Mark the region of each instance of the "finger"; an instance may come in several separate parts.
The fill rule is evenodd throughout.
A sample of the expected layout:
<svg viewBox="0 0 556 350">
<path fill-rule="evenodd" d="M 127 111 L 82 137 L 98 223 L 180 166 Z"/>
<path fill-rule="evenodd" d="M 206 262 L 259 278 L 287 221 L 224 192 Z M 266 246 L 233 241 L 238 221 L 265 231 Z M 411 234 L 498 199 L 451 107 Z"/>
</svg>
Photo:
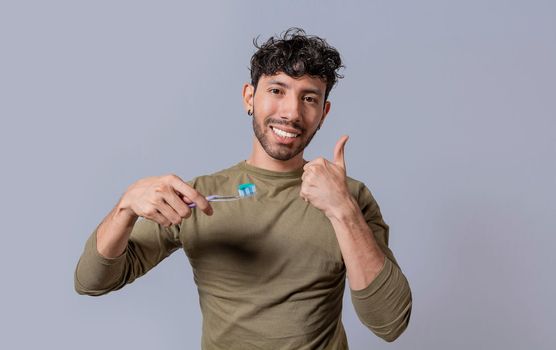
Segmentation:
<svg viewBox="0 0 556 350">
<path fill-rule="evenodd" d="M 314 173 L 319 171 L 323 165 L 327 162 L 324 158 L 320 157 L 308 163 L 304 166 L 304 173 Z"/>
<path fill-rule="evenodd" d="M 164 202 L 157 205 L 157 209 L 171 224 L 175 224 L 176 225 L 180 223 L 182 219 L 178 213 L 171 207 L 165 202 Z"/>
<path fill-rule="evenodd" d="M 348 135 L 343 135 L 336 144 L 334 150 L 334 164 L 338 165 L 339 166 L 345 170 L 346 168 L 345 163 L 344 152 L 344 148 L 347 141 L 349 137 Z"/>
<path fill-rule="evenodd" d="M 184 195 L 178 192 L 175 193 L 180 197 L 182 201 L 186 203 L 189 206 L 187 207 L 191 207 L 189 205 L 193 203 L 191 200 Z M 195 206 L 194 203 L 193 206 Z"/>
<path fill-rule="evenodd" d="M 171 180 L 170 184 L 176 191 L 180 193 L 186 197 L 200 209 L 208 215 L 213 215 L 213 210 L 211 206 L 204 196 L 197 191 L 178 177 L 176 176 Z"/>
<path fill-rule="evenodd" d="M 302 176 L 302 184 L 303 186 L 307 186 L 312 185 L 312 184 L 314 181 L 316 176 L 317 176 L 315 172 L 311 170 L 304 172 Z"/>
<path fill-rule="evenodd" d="M 185 197 L 180 197 L 177 192 L 171 190 L 171 192 L 163 194 L 163 199 L 175 210 L 181 218 L 189 217 L 191 213 L 191 209 L 184 203 L 191 201 Z"/>
<path fill-rule="evenodd" d="M 306 202 L 308 202 L 307 194 L 305 193 L 304 189 L 301 189 L 301 190 L 299 194 L 300 198 Z"/>
<path fill-rule="evenodd" d="M 317 186 L 316 185 L 306 181 L 302 183 L 300 190 L 300 196 L 304 198 L 307 198 L 311 197 L 311 194 Z"/>
<path fill-rule="evenodd" d="M 318 157 L 309 162 L 304 165 L 303 169 L 308 169 L 312 168 L 316 166 L 324 165 L 327 161 L 324 157 Z"/>
<path fill-rule="evenodd" d="M 167 227 L 171 226 L 172 223 L 164 216 L 159 212 L 157 211 L 149 217 L 148 218 L 148 219 L 152 220 L 165 227 Z"/>
<path fill-rule="evenodd" d="M 314 167 L 309 167 L 305 169 L 304 170 L 302 174 L 302 178 L 301 176 L 302 181 L 306 181 L 305 180 L 309 174 L 315 173 L 314 172 Z"/>
</svg>

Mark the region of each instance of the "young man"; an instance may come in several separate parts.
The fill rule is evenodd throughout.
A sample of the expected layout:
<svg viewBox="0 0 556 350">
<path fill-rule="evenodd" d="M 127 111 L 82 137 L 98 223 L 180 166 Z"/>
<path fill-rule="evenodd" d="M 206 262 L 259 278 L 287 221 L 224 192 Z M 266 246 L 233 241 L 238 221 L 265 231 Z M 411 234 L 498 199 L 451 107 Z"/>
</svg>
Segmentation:
<svg viewBox="0 0 556 350">
<path fill-rule="evenodd" d="M 175 250 L 183 248 L 192 266 L 203 315 L 202 349 L 348 349 L 347 340 L 341 321 L 342 299 L 346 274 L 348 278 L 353 305 L 362 322 L 381 338 L 391 342 L 402 333 L 409 321 L 412 303 L 409 285 L 388 246 L 388 226 L 384 223 L 378 205 L 364 184 L 346 176 L 344 149 L 347 137 L 341 137 L 335 147 L 333 161 L 320 158 L 308 162 L 303 159 L 303 151 L 323 123 L 330 109 L 328 94 L 340 75 L 341 60 L 337 51 L 320 38 L 308 36 L 300 29 L 290 29 L 281 38 L 271 38 L 258 49 L 251 59 L 251 83 L 243 86 L 243 102 L 248 115 L 252 117 L 254 133 L 252 154 L 247 160 L 211 175 L 198 177 L 188 183 L 173 175 L 145 178 L 131 185 L 114 208 L 91 235 L 76 269 L 75 288 L 79 294 L 100 295 L 121 288 L 147 272 Z M 205 195 L 234 193 L 237 186 L 244 183 L 254 183 L 257 191 L 254 197 L 232 202 L 207 202 Z M 195 202 L 197 209 L 188 207 Z"/>
</svg>

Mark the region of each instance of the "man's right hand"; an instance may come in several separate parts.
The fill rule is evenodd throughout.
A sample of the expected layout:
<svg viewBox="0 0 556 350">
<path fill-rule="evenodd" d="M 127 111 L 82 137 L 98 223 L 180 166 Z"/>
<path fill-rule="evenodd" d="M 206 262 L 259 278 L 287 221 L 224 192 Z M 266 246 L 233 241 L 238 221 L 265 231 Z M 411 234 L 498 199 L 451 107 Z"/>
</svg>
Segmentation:
<svg viewBox="0 0 556 350">
<path fill-rule="evenodd" d="M 143 217 L 156 222 L 166 227 L 179 224 L 183 218 L 188 218 L 191 214 L 191 209 L 188 204 L 195 203 L 198 208 L 208 215 L 213 215 L 213 210 L 206 198 L 175 174 L 161 176 L 144 178 L 139 180 L 130 186 L 122 197 L 119 206 L 121 210 L 125 211 L 131 216 Z"/>
<path fill-rule="evenodd" d="M 126 248 L 129 237 L 136 221 L 140 216 L 151 220 L 165 227 L 180 224 L 182 219 L 191 216 L 191 209 L 187 205 L 193 203 L 207 215 L 213 215 L 213 210 L 205 197 L 182 180 L 177 175 L 167 175 L 156 177 L 150 177 L 139 180 L 129 187 L 116 205 L 99 226 L 97 232 L 97 251 L 106 258 L 114 258 L 122 254 Z"/>
</svg>

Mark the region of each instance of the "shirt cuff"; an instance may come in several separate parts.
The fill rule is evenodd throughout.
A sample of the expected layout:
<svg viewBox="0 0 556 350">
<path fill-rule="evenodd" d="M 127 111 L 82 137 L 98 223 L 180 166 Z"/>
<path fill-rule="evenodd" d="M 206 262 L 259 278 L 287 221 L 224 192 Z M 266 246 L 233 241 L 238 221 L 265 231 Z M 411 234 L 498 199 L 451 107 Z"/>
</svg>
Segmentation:
<svg viewBox="0 0 556 350">
<path fill-rule="evenodd" d="M 393 263 L 391 261 L 388 257 L 385 257 L 385 261 L 382 268 L 378 274 L 368 286 L 363 289 L 359 290 L 354 290 L 350 288 L 352 296 L 357 299 L 366 299 L 372 296 L 377 293 L 384 284 L 389 278 L 392 272 Z"/>
<path fill-rule="evenodd" d="M 126 259 L 126 249 L 120 256 L 113 258 L 109 258 L 104 256 L 99 253 L 97 246 L 97 236 L 98 226 L 91 236 L 89 242 L 91 251 L 92 251 L 95 260 L 101 264 L 108 266 L 115 265 L 122 262 Z"/>
</svg>

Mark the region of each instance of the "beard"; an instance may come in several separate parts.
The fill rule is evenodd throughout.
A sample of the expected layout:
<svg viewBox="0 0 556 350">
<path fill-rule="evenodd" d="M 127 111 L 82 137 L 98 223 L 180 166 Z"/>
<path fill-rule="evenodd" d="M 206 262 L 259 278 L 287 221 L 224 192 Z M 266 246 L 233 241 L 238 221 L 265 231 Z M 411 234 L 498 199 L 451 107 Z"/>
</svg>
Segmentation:
<svg viewBox="0 0 556 350">
<path fill-rule="evenodd" d="M 284 161 L 292 159 L 304 150 L 308 145 L 318 130 L 318 128 L 310 135 L 306 136 L 306 129 L 302 127 L 297 123 L 290 122 L 279 119 L 274 119 L 270 117 L 265 118 L 262 126 L 257 123 L 257 120 L 254 107 L 253 109 L 252 123 L 255 135 L 263 148 L 268 155 L 274 159 Z M 274 132 L 268 127 L 270 124 L 277 125 L 286 125 L 299 131 L 300 135 L 296 137 L 300 139 L 300 142 L 289 145 L 276 143 L 272 141 L 273 136 L 269 134 Z"/>
</svg>

